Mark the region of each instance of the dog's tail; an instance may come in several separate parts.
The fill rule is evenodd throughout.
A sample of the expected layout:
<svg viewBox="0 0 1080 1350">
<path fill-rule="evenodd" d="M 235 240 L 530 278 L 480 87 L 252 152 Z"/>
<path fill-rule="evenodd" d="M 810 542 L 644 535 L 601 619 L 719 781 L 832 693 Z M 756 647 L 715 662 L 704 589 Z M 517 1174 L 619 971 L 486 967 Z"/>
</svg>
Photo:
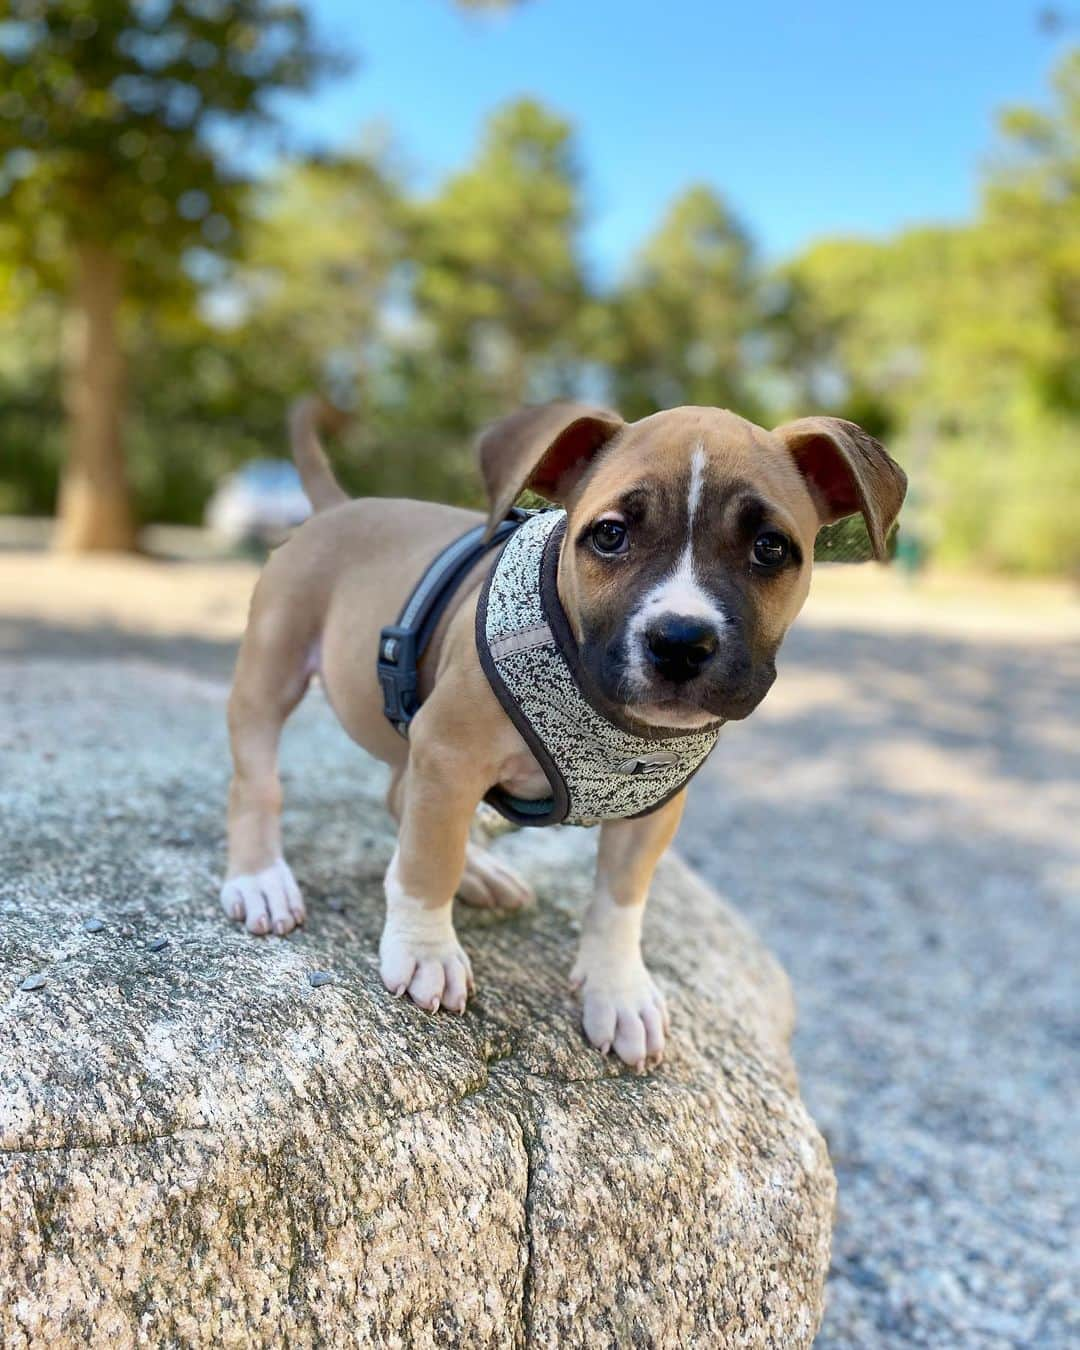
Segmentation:
<svg viewBox="0 0 1080 1350">
<path fill-rule="evenodd" d="M 292 454 L 299 473 L 304 490 L 316 512 L 338 505 L 348 500 L 347 495 L 336 479 L 318 434 L 320 430 L 336 431 L 347 421 L 346 415 L 320 396 L 302 398 L 292 406 L 289 419 Z"/>
</svg>

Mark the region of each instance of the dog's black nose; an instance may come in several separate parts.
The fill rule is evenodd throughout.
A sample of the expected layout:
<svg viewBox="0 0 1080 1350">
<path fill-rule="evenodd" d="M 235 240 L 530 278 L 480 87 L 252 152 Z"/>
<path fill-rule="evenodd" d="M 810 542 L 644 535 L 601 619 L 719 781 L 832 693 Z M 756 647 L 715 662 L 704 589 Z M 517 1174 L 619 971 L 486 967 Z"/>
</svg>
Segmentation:
<svg viewBox="0 0 1080 1350">
<path fill-rule="evenodd" d="M 668 615 L 660 619 L 645 632 L 646 646 L 652 664 L 663 677 L 674 682 L 685 682 L 697 676 L 712 659 L 718 648 L 718 635 L 714 627 L 704 620 L 691 617 Z"/>
</svg>

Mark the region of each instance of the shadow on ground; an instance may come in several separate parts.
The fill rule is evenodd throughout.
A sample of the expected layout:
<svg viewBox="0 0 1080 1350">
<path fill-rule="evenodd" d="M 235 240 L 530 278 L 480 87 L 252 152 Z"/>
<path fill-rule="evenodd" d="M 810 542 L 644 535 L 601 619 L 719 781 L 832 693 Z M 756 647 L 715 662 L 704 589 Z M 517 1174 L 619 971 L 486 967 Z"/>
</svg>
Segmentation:
<svg viewBox="0 0 1080 1350">
<path fill-rule="evenodd" d="M 0 617 L 0 660 L 46 659 L 62 661 L 113 660 L 127 658 L 146 661 L 226 681 L 230 680 L 239 641 L 213 639 L 189 634 L 163 635 L 149 634 L 106 624 L 78 628 L 40 620 Z"/>
</svg>

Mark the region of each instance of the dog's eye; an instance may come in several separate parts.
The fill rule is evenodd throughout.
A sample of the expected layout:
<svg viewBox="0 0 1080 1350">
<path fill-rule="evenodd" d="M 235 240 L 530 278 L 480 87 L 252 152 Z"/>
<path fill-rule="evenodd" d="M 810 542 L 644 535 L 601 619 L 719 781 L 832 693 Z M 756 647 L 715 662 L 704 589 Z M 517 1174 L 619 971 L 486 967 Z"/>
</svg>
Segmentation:
<svg viewBox="0 0 1080 1350">
<path fill-rule="evenodd" d="M 591 537 L 593 545 L 598 552 L 609 555 L 625 552 L 627 547 L 627 527 L 621 521 L 609 518 L 598 521 L 592 528 Z"/>
<path fill-rule="evenodd" d="M 598 521 L 593 527 L 591 536 L 594 547 L 602 553 L 613 554 L 621 552 L 625 549 L 627 541 L 627 528 L 621 521 L 609 518 Z"/>
<path fill-rule="evenodd" d="M 775 570 L 786 561 L 790 553 L 790 542 L 786 536 L 776 531 L 765 531 L 758 535 L 753 544 L 753 560 L 757 567 L 764 570 Z"/>
</svg>

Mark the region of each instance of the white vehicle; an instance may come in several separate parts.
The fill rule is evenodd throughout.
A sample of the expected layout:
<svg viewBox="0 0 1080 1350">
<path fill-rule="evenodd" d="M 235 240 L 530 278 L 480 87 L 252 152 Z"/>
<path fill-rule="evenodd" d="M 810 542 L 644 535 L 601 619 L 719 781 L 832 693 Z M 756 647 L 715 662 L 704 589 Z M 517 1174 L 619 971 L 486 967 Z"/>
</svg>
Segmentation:
<svg viewBox="0 0 1080 1350">
<path fill-rule="evenodd" d="M 249 462 L 228 477 L 217 487 L 206 508 L 205 519 L 208 528 L 232 544 L 257 543 L 264 545 L 276 543 L 311 514 L 311 506 L 302 488 L 296 468 L 290 461 L 264 459 Z"/>
</svg>

